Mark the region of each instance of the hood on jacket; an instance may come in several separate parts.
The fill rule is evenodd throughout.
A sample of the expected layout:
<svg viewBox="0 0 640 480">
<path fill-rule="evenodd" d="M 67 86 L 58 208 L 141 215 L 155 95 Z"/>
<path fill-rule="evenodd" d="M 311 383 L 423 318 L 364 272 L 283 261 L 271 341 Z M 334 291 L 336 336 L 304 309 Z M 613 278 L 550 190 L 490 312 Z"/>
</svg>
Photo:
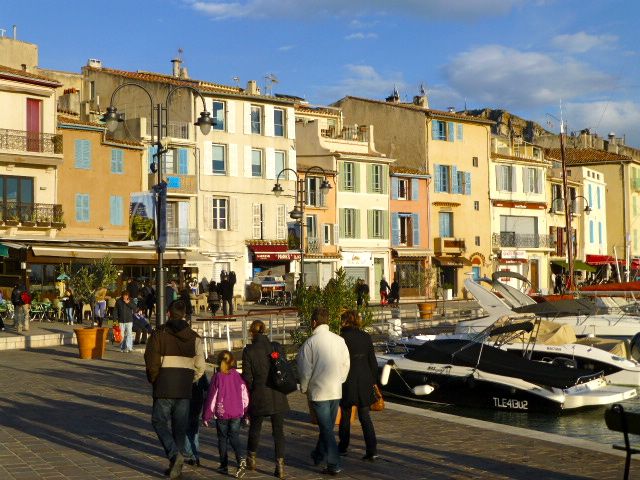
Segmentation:
<svg viewBox="0 0 640 480">
<path fill-rule="evenodd" d="M 171 319 L 166 322 L 165 326 L 167 330 L 181 342 L 187 342 L 191 341 L 196 337 L 198 337 L 197 333 L 192 330 L 189 325 L 186 321 L 182 319 L 178 320 L 174 319 Z"/>
</svg>

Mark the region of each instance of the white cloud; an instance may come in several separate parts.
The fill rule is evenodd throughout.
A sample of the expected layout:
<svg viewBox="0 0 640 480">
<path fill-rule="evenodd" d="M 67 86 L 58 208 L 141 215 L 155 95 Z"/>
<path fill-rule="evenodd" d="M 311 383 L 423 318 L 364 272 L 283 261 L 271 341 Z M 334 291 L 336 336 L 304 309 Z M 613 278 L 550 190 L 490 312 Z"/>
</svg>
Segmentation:
<svg viewBox="0 0 640 480">
<path fill-rule="evenodd" d="M 268 17 L 281 17 L 308 18 L 309 12 L 314 12 L 314 16 L 377 15 L 390 14 L 413 17 L 417 16 L 429 19 L 450 19 L 468 21 L 480 18 L 497 16 L 509 13 L 514 7 L 524 4 L 524 0 L 475 0 L 471 3 L 467 0 L 395 0 L 391 2 L 387 0 L 326 0 L 243 0 L 232 2 L 221 0 L 183 0 L 196 10 L 217 19 L 251 17 L 255 18 Z"/>
<path fill-rule="evenodd" d="M 283 52 L 288 51 L 293 49 L 295 47 L 292 45 L 284 45 L 280 47 L 279 46 L 278 51 L 279 51 Z"/>
<path fill-rule="evenodd" d="M 377 25 L 379 22 L 374 20 L 372 21 L 363 21 L 359 19 L 355 19 L 350 21 L 348 26 L 353 29 L 366 29 L 371 28 Z"/>
<path fill-rule="evenodd" d="M 618 39 L 618 37 L 613 35 L 590 35 L 583 31 L 573 34 L 565 34 L 556 36 L 552 39 L 552 43 L 555 47 L 570 53 L 584 53 L 595 48 L 601 48 L 613 45 Z"/>
<path fill-rule="evenodd" d="M 399 88 L 401 95 L 405 87 L 405 83 L 401 73 L 396 72 L 386 75 L 380 74 L 373 66 L 362 64 L 349 64 L 344 67 L 345 69 L 344 78 L 334 85 L 321 85 L 316 87 L 320 101 L 326 103 L 330 103 L 348 95 L 372 98 L 382 98 L 388 96 L 392 92 L 394 87 Z"/>
<path fill-rule="evenodd" d="M 474 104 L 485 103 L 500 107 L 527 107 L 559 102 L 561 98 L 567 100 L 576 99 L 583 95 L 611 90 L 614 80 L 608 75 L 592 69 L 587 65 L 573 60 L 559 62 L 547 54 L 536 52 L 526 52 L 498 45 L 486 45 L 457 55 L 444 69 L 444 73 L 452 87 L 463 97 L 470 99 Z"/>
<path fill-rule="evenodd" d="M 345 36 L 346 41 L 347 40 L 358 40 L 373 39 L 378 37 L 379 36 L 375 33 L 367 32 L 369 33 L 359 32 L 358 32 Z"/>
<path fill-rule="evenodd" d="M 569 130 L 574 131 L 589 127 L 592 132 L 596 132 L 601 136 L 605 137 L 612 131 L 619 137 L 626 136 L 626 145 L 640 147 L 640 133 L 636 127 L 640 122 L 640 105 L 631 101 L 596 101 L 594 102 L 570 103 L 566 104 L 566 115 L 568 120 Z"/>
</svg>

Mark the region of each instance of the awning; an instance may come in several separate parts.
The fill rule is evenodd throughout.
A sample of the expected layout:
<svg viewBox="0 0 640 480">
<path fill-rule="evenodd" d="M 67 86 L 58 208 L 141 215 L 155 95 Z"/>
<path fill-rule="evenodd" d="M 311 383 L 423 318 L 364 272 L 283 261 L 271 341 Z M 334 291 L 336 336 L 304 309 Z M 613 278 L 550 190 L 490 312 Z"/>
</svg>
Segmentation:
<svg viewBox="0 0 640 480">
<path fill-rule="evenodd" d="M 441 266 L 455 267 L 470 266 L 472 265 L 471 261 L 464 257 L 460 256 L 436 256 L 432 258 L 436 262 Z"/>
<path fill-rule="evenodd" d="M 615 264 L 617 260 L 613 257 L 608 255 L 600 255 L 586 254 L 586 263 L 597 266 Z M 618 259 L 617 263 L 624 263 L 624 260 Z"/>
<path fill-rule="evenodd" d="M 262 253 L 266 252 L 270 253 L 281 252 L 285 252 L 289 249 L 287 244 L 250 244 L 249 247 L 254 253 Z"/>
<path fill-rule="evenodd" d="M 31 250 L 34 256 L 44 256 L 65 257 L 81 259 L 99 259 L 109 255 L 115 260 L 126 259 L 155 261 L 157 257 L 155 250 L 138 248 L 127 248 L 123 249 L 113 248 L 70 247 L 58 246 L 32 246 Z M 194 252 L 176 251 L 167 250 L 164 254 L 164 259 L 169 260 L 183 260 L 187 258 L 188 254 Z"/>
<path fill-rule="evenodd" d="M 409 248 L 405 249 L 392 249 L 394 256 L 399 257 L 427 257 L 431 255 L 433 251 L 422 249 L 412 249 Z"/>
<path fill-rule="evenodd" d="M 580 270 L 590 272 L 595 272 L 597 269 L 593 266 L 589 265 L 581 260 L 574 260 L 574 270 Z M 550 263 L 561 267 L 564 269 L 568 270 L 569 266 L 566 261 L 562 260 L 554 260 Z"/>
<path fill-rule="evenodd" d="M 284 244 L 251 244 L 247 246 L 253 251 L 254 259 L 260 261 L 287 261 L 300 260 L 301 256 L 299 251 L 288 251 L 288 245 L 283 243 Z"/>
</svg>

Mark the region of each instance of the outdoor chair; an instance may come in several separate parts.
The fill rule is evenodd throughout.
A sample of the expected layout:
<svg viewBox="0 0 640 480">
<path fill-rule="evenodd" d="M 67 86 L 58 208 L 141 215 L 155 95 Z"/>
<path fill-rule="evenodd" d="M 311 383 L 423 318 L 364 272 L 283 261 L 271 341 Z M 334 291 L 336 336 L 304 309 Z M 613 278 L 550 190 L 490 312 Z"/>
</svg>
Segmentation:
<svg viewBox="0 0 640 480">
<path fill-rule="evenodd" d="M 605 411 L 605 420 L 607 427 L 611 430 L 624 433 L 624 444 L 614 444 L 612 449 L 626 451 L 625 468 L 623 480 L 628 480 L 630 471 L 630 466 L 631 456 L 640 452 L 640 445 L 630 443 L 629 434 L 640 435 L 640 413 L 632 412 L 626 412 L 621 404 L 615 404 Z"/>
</svg>

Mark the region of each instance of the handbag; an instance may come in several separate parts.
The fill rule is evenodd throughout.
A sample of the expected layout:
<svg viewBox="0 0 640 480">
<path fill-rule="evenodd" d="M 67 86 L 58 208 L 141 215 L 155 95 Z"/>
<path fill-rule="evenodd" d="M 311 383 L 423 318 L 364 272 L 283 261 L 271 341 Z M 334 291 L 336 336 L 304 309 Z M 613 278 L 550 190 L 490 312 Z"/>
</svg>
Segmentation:
<svg viewBox="0 0 640 480">
<path fill-rule="evenodd" d="M 384 410 L 385 404 L 384 399 L 380 390 L 377 384 L 373 384 L 374 395 L 376 399 L 374 403 L 370 406 L 370 410 L 373 411 L 380 411 Z"/>
<path fill-rule="evenodd" d="M 115 323 L 112 328 L 113 332 L 113 336 L 114 342 L 118 343 L 122 342 L 123 338 L 121 327 L 120 328 L 119 324 Z"/>
<path fill-rule="evenodd" d="M 281 356 L 279 350 L 279 344 L 276 342 L 272 342 L 272 351 L 269 355 L 270 364 L 267 385 L 285 395 L 291 393 L 297 389 L 297 383 L 287 359 Z"/>
</svg>

